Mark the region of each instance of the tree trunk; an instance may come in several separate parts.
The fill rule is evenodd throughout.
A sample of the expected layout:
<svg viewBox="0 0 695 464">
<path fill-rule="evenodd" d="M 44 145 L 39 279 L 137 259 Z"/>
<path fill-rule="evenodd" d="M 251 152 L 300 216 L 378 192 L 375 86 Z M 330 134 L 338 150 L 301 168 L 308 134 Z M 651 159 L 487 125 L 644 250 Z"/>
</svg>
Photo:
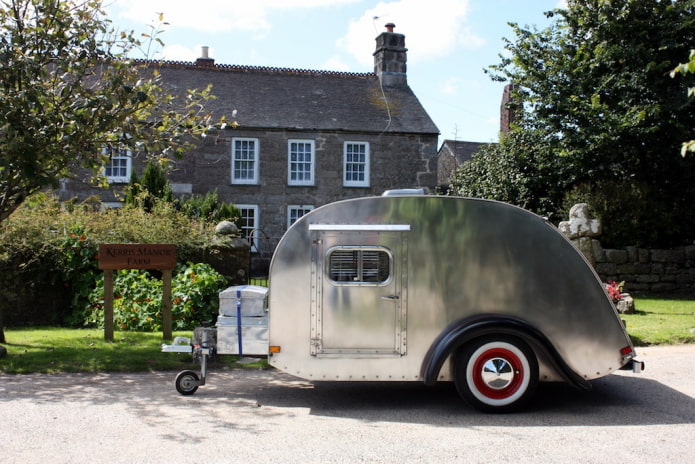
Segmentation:
<svg viewBox="0 0 695 464">
<path fill-rule="evenodd" d="M 0 343 L 6 343 L 6 341 L 4 332 L 3 317 L 3 312 L 1 307 L 0 309 Z"/>
</svg>

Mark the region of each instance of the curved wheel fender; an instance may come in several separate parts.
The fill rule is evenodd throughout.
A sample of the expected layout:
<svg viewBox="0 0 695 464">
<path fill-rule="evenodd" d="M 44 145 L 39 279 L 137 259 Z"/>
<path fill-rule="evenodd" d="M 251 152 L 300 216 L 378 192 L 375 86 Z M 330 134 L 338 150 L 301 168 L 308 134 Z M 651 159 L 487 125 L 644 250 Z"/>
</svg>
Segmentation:
<svg viewBox="0 0 695 464">
<path fill-rule="evenodd" d="M 429 348 L 421 366 L 420 375 L 426 385 L 435 385 L 442 366 L 446 360 L 453 352 L 466 343 L 480 336 L 492 334 L 504 334 L 516 336 L 530 344 L 534 350 L 542 350 L 557 372 L 563 376 L 567 382 L 583 390 L 591 389 L 590 383 L 577 374 L 569 367 L 553 345 L 541 331 L 522 319 L 511 316 L 499 314 L 485 314 L 470 317 L 454 322 L 442 331 Z"/>
</svg>

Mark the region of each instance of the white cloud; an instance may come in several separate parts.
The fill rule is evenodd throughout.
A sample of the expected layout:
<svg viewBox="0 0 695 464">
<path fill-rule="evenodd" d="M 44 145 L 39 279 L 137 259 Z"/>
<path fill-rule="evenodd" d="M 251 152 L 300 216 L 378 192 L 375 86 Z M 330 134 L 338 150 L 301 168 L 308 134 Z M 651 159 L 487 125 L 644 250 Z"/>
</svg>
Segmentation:
<svg viewBox="0 0 695 464">
<path fill-rule="evenodd" d="M 193 61 L 202 56 L 202 49 L 201 45 L 198 45 L 191 47 L 180 45 L 166 45 L 156 58 L 159 58 L 171 61 Z M 215 56 L 213 48 L 209 48 L 209 57 L 213 57 Z"/>
<path fill-rule="evenodd" d="M 457 76 L 451 76 L 438 84 L 439 95 L 446 97 L 453 97 L 465 95 L 470 95 L 472 92 L 476 94 L 483 91 L 487 83 L 477 79 L 468 79 Z M 451 105 L 454 100 L 447 100 L 447 104 Z"/>
<path fill-rule="evenodd" d="M 486 43 L 485 39 L 481 37 L 477 36 L 472 32 L 470 27 L 462 27 L 459 36 L 459 43 L 463 48 L 470 49 L 477 49 L 483 47 Z"/>
<path fill-rule="evenodd" d="M 452 96 L 458 95 L 462 84 L 462 79 L 455 77 L 450 77 L 441 85 L 440 92 L 445 95 Z"/>
<path fill-rule="evenodd" d="M 395 31 L 406 35 L 406 46 L 409 50 L 408 55 L 409 62 L 418 62 L 444 57 L 451 53 L 456 47 L 461 46 L 468 48 L 481 46 L 483 40 L 472 33 L 465 23 L 469 10 L 469 0 L 441 0 L 426 2 L 419 0 L 400 0 L 379 3 L 373 8 L 366 10 L 361 17 L 350 22 L 347 33 L 338 40 L 338 46 L 344 50 L 365 66 L 371 64 L 371 53 L 374 47 L 374 38 L 384 30 L 384 24 L 390 22 L 396 24 Z"/>
<path fill-rule="evenodd" d="M 111 10 L 118 12 L 119 17 L 147 25 L 153 21 L 158 13 L 164 13 L 164 20 L 176 28 L 187 28 L 200 31 L 213 32 L 236 30 L 251 32 L 257 37 L 263 37 L 272 28 L 267 16 L 273 11 L 328 7 L 336 5 L 353 3 L 360 0 L 200 0 L 194 3 L 187 0 L 113 0 Z"/>
<path fill-rule="evenodd" d="M 335 71 L 342 71 L 347 72 L 351 71 L 349 64 L 348 64 L 338 56 L 333 56 L 323 63 L 319 68 L 320 69 Z"/>
</svg>

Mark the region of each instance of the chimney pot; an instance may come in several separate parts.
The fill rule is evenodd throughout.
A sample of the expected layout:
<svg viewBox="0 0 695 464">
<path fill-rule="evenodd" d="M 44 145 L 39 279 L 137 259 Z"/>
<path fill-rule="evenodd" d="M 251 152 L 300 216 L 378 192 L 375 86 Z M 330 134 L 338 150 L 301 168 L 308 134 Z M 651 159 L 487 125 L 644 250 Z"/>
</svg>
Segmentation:
<svg viewBox="0 0 695 464">
<path fill-rule="evenodd" d="M 392 33 L 394 31 L 395 25 L 394 23 L 387 23 L 385 26 L 387 30 L 387 32 Z"/>
<path fill-rule="evenodd" d="M 214 67 L 215 61 L 214 59 L 209 57 L 209 46 L 201 46 L 201 57 L 196 59 L 196 64 L 197 66 L 210 68 Z"/>
</svg>

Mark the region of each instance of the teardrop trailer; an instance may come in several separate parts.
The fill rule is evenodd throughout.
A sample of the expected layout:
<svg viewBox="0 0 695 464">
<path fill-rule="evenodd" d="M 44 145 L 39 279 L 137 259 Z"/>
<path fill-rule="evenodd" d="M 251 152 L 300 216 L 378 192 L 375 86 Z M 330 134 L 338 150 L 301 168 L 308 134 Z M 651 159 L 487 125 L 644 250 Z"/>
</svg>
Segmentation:
<svg viewBox="0 0 695 464">
<path fill-rule="evenodd" d="M 517 409 L 528 401 L 539 382 L 566 382 L 582 390 L 590 389 L 590 381 L 607 375 L 620 368 L 641 372 L 644 363 L 636 360 L 634 348 L 602 283 L 581 253 L 556 228 L 541 217 L 520 208 L 495 201 L 394 192 L 383 196 L 344 200 L 315 209 L 292 224 L 279 243 L 271 260 L 267 306 L 261 315 L 250 316 L 243 313 L 244 299 L 237 288 L 236 316 L 231 322 L 218 320 L 216 328 L 198 330 L 192 344 L 163 345 L 162 351 L 192 352 L 202 371 L 184 370 L 176 376 L 176 388 L 182 395 L 192 394 L 206 381 L 206 357 L 211 354 L 266 355 L 271 366 L 308 381 L 419 381 L 431 386 L 440 381 L 453 381 L 460 395 L 473 406 L 486 412 L 504 412 Z"/>
</svg>

